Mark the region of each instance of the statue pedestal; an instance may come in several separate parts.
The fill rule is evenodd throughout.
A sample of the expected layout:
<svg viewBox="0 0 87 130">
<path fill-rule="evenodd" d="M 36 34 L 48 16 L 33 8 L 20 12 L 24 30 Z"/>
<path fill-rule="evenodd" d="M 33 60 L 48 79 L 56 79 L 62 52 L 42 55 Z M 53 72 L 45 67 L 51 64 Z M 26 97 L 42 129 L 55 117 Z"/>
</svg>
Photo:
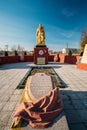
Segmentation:
<svg viewBox="0 0 87 130">
<path fill-rule="evenodd" d="M 78 69 L 87 70 L 87 45 L 86 43 L 83 55 L 81 59 L 81 62 L 77 64 L 77 67 Z"/>
<path fill-rule="evenodd" d="M 42 47 L 38 46 L 37 48 L 37 45 L 34 49 L 34 64 L 42 65 L 47 64 L 48 64 L 48 48 L 47 47 L 43 47 L 42 45 Z"/>
</svg>

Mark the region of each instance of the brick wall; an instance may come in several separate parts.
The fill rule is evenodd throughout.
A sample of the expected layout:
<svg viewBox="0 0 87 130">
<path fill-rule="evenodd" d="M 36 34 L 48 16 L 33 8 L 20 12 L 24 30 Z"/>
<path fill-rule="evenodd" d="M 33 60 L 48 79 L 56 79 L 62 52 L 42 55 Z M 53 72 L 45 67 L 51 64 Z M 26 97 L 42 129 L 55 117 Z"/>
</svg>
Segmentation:
<svg viewBox="0 0 87 130">
<path fill-rule="evenodd" d="M 23 57 L 25 58 L 22 60 L 21 60 L 20 56 L 10 56 L 0 57 L 0 64 L 14 63 L 19 62 L 23 62 L 21 61 L 26 62 L 33 62 L 34 60 L 34 56 L 32 55 L 28 55 Z M 58 59 L 57 62 L 63 63 L 76 64 L 77 60 L 81 59 L 80 58 L 80 56 L 68 56 L 62 55 L 58 55 Z M 55 54 L 51 55 L 49 55 L 48 58 L 48 62 L 54 62 L 54 60 Z"/>
</svg>

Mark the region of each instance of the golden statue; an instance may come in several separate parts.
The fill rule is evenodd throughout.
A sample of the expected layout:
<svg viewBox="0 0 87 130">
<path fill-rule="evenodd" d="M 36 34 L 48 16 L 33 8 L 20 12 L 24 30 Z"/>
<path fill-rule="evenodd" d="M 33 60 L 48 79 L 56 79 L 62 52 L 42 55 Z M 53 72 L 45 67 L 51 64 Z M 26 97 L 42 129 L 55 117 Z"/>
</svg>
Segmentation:
<svg viewBox="0 0 87 130">
<path fill-rule="evenodd" d="M 45 46 L 45 34 L 43 26 L 40 24 L 39 25 L 39 26 L 36 31 L 36 39 L 37 45 L 43 46 L 44 44 Z"/>
</svg>

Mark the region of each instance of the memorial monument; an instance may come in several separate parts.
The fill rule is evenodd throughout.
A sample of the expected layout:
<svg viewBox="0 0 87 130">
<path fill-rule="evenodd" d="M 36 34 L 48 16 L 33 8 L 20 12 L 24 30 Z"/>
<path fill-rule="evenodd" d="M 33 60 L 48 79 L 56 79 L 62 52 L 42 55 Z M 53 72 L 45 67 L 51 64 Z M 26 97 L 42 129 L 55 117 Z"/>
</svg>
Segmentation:
<svg viewBox="0 0 87 130">
<path fill-rule="evenodd" d="M 40 65 L 47 64 L 48 62 L 48 48 L 46 47 L 45 40 L 45 32 L 44 28 L 40 23 L 39 26 L 36 31 L 36 47 L 34 49 L 34 63 Z"/>
<path fill-rule="evenodd" d="M 83 55 L 81 61 L 81 63 L 83 63 L 87 64 L 87 45 L 86 43 Z"/>
</svg>

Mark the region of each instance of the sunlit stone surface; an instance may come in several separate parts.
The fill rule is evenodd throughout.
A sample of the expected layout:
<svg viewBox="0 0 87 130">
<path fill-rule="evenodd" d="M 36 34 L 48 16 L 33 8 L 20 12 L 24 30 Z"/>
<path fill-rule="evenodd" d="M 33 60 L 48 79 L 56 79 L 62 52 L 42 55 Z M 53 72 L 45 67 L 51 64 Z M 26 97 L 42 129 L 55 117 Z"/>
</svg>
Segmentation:
<svg viewBox="0 0 87 130">
<path fill-rule="evenodd" d="M 52 84 L 51 77 L 47 75 L 44 73 L 36 73 L 35 75 L 31 76 L 30 87 L 29 88 L 30 96 L 32 97 L 33 95 L 33 99 L 37 99 L 41 98 L 41 97 L 49 92 L 52 88 Z"/>
<path fill-rule="evenodd" d="M 86 63 L 87 65 L 87 43 L 85 46 L 84 52 L 82 58 L 81 63 Z"/>
</svg>

